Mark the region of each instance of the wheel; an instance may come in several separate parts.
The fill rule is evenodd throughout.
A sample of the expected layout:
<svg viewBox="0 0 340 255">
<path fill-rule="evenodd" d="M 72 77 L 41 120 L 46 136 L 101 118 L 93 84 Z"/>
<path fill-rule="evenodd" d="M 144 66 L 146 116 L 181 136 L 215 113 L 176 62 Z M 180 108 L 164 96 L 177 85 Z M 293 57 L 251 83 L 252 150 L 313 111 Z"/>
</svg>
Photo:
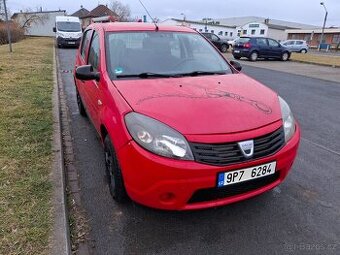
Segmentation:
<svg viewBox="0 0 340 255">
<path fill-rule="evenodd" d="M 283 61 L 287 61 L 289 58 L 289 53 L 288 52 L 284 52 L 281 57 L 282 62 Z"/>
<path fill-rule="evenodd" d="M 229 46 L 227 44 L 223 44 L 222 46 L 221 44 L 221 51 L 222 53 L 226 53 L 228 50 Z"/>
<path fill-rule="evenodd" d="M 86 117 L 87 117 L 87 114 L 81 98 L 79 93 L 78 90 L 76 91 L 77 101 L 78 109 L 81 116 Z"/>
<path fill-rule="evenodd" d="M 300 53 L 305 54 L 307 53 L 307 50 L 306 49 L 302 49 L 300 52 Z"/>
<path fill-rule="evenodd" d="M 107 135 L 104 140 L 104 149 L 105 157 L 106 173 L 108 178 L 108 182 L 109 188 L 111 195 L 117 203 L 122 203 L 126 201 L 128 197 L 126 192 L 122 175 L 118 160 L 109 136 Z"/>
<path fill-rule="evenodd" d="M 253 52 L 252 52 L 249 58 L 251 61 L 255 62 L 256 61 L 258 57 L 258 53 L 255 51 Z"/>
<path fill-rule="evenodd" d="M 242 58 L 239 56 L 234 56 L 233 55 L 234 59 L 238 60 Z"/>
</svg>

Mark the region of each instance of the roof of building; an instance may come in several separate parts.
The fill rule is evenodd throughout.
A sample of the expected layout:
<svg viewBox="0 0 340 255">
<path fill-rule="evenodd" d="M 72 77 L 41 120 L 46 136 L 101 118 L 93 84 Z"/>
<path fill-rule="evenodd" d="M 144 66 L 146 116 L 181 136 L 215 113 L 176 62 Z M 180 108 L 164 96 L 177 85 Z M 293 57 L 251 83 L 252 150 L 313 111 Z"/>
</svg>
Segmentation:
<svg viewBox="0 0 340 255">
<path fill-rule="evenodd" d="M 185 20 L 185 21 L 182 19 L 171 18 L 171 20 L 184 23 L 188 23 L 202 25 L 206 25 L 206 23 L 203 21 L 199 21 Z M 210 26 L 222 27 L 227 28 L 236 28 L 236 26 L 232 25 L 228 25 L 212 23 L 210 20 L 207 24 L 209 25 Z"/>
<path fill-rule="evenodd" d="M 71 16 L 73 16 L 81 18 L 89 14 L 91 12 L 85 8 L 84 9 L 81 5 L 81 7 L 78 11 L 74 12 Z"/>
<path fill-rule="evenodd" d="M 289 34 L 312 34 L 310 33 L 320 34 L 322 33 L 322 29 L 320 28 L 316 28 L 318 29 L 289 29 L 285 31 Z M 324 33 L 340 33 L 340 28 L 325 28 L 324 31 Z"/>
<path fill-rule="evenodd" d="M 110 16 L 117 17 L 116 13 L 115 13 L 106 6 L 104 5 L 99 5 L 91 11 L 86 15 L 80 18 L 91 18 L 95 17 Z"/>
<path fill-rule="evenodd" d="M 14 13 L 11 17 L 11 19 L 15 19 L 16 17 L 20 15 L 24 15 L 25 13 L 25 15 L 29 14 L 27 15 L 34 14 L 41 14 L 56 13 L 61 13 L 65 14 L 66 12 L 66 10 L 58 10 L 54 11 L 44 11 L 28 12 L 18 12 Z"/>
<path fill-rule="evenodd" d="M 266 24 L 270 27 L 276 29 L 280 29 L 280 30 L 288 28 L 309 29 L 318 28 L 317 26 L 306 24 L 300 23 L 281 20 L 275 19 L 268 19 L 263 17 L 253 16 L 246 16 L 242 17 L 233 17 L 227 18 L 213 19 L 218 22 L 219 20 L 220 24 L 232 26 L 242 26 L 249 23 L 254 22 L 258 22 L 265 23 L 266 20 L 268 21 Z"/>
</svg>

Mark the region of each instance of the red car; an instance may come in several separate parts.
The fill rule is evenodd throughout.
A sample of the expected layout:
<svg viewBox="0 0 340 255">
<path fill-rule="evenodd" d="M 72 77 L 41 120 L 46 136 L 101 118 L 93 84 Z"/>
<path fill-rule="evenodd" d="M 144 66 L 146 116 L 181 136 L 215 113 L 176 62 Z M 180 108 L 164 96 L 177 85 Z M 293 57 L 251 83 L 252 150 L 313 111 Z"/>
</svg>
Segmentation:
<svg viewBox="0 0 340 255">
<path fill-rule="evenodd" d="M 155 208 L 171 210 L 191 210 L 225 205 L 258 195 L 279 185 L 286 177 L 296 156 L 300 137 L 300 130 L 287 103 L 273 91 L 260 83 L 239 72 L 241 68 L 237 62 L 228 62 L 208 40 L 197 32 L 187 27 L 134 23 L 115 23 L 92 24 L 84 32 L 82 42 L 77 54 L 74 73 L 80 114 L 88 116 L 102 139 L 104 150 L 110 192 L 116 201 L 121 202 L 129 198 L 141 204 Z"/>
</svg>

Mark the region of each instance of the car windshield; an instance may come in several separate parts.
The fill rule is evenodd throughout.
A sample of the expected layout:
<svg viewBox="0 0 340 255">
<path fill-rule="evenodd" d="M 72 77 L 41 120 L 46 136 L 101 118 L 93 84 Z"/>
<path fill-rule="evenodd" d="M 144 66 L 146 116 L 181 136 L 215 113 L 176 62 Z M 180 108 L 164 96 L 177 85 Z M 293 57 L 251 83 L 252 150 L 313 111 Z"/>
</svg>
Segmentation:
<svg viewBox="0 0 340 255">
<path fill-rule="evenodd" d="M 180 77 L 186 75 L 191 76 L 227 74 L 232 73 L 231 69 L 225 59 L 200 35 L 195 33 L 173 32 L 147 31 L 143 32 L 126 32 L 108 33 L 106 38 L 107 60 L 107 66 L 112 79 L 132 78 L 165 77 Z"/>
<path fill-rule="evenodd" d="M 58 31 L 67 32 L 80 32 L 81 30 L 80 23 L 78 22 L 57 22 L 56 26 Z"/>
</svg>

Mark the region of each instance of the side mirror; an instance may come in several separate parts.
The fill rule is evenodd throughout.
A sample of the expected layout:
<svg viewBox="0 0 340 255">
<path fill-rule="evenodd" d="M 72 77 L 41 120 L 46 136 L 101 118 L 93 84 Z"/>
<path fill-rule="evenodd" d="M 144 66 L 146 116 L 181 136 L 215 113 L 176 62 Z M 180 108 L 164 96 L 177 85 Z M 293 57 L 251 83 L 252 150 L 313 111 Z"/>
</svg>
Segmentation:
<svg viewBox="0 0 340 255">
<path fill-rule="evenodd" d="M 53 27 L 53 32 L 56 32 L 56 27 Z"/>
<path fill-rule="evenodd" d="M 236 61 L 232 60 L 231 59 L 230 63 L 236 70 L 240 72 L 242 69 L 242 67 L 240 63 Z"/>
<path fill-rule="evenodd" d="M 99 81 L 100 79 L 100 73 L 93 70 L 93 67 L 90 65 L 82 65 L 84 66 L 80 66 L 77 68 L 76 69 L 75 75 L 77 79 L 82 80 L 94 80 Z"/>
</svg>

